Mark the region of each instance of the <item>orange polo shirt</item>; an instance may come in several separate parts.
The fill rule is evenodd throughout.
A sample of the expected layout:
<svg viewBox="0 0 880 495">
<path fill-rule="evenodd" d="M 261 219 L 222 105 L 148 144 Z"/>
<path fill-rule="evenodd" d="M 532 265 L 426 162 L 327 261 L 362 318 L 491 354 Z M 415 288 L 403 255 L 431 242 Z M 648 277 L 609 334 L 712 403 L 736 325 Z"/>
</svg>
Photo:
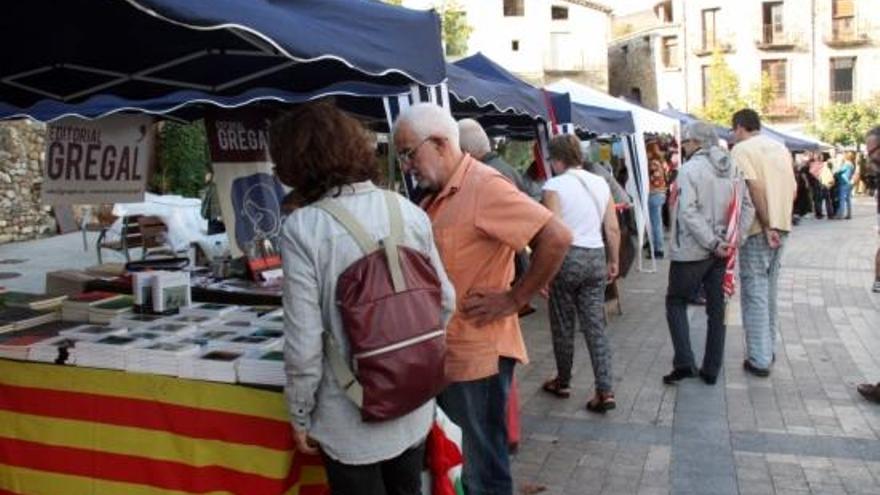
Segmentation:
<svg viewBox="0 0 880 495">
<path fill-rule="evenodd" d="M 435 240 L 447 273 L 455 288 L 458 308 L 470 289 L 481 288 L 507 290 L 514 277 L 513 259 L 515 252 L 525 248 L 531 240 L 552 217 L 552 212 L 517 190 L 516 186 L 497 171 L 466 154 L 441 192 L 426 199 L 422 204 L 432 221 Z M 446 370 L 448 378 L 453 381 L 470 381 L 490 376 L 498 372 L 498 360 L 500 356 L 514 358 L 525 364 L 528 360 L 519 324 L 518 315 L 514 314 L 479 327 L 456 311 L 447 328 L 447 353 Z"/>
</svg>

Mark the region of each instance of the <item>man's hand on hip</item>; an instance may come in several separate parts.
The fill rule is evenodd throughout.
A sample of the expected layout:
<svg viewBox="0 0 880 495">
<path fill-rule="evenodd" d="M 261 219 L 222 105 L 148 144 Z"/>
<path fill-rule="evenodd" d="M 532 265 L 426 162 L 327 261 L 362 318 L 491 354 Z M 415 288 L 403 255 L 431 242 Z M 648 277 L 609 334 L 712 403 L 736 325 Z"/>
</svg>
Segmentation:
<svg viewBox="0 0 880 495">
<path fill-rule="evenodd" d="M 470 290 L 463 299 L 461 309 L 465 318 L 473 320 L 478 327 L 492 322 L 496 320 L 515 313 L 519 310 L 520 306 L 514 298 L 511 290 L 482 289 L 476 288 Z"/>
</svg>

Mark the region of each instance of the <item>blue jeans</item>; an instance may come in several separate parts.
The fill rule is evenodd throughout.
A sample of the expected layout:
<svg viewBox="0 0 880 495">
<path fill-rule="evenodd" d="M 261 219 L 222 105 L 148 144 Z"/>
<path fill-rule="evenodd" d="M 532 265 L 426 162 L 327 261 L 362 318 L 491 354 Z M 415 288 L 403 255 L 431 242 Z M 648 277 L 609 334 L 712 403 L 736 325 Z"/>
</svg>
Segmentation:
<svg viewBox="0 0 880 495">
<path fill-rule="evenodd" d="M 851 216 L 851 208 L 852 210 L 851 199 L 852 185 L 846 184 L 838 184 L 838 207 L 837 216 L 838 218 L 849 217 Z"/>
<path fill-rule="evenodd" d="M 465 491 L 468 495 L 512 495 L 513 488 L 508 451 L 507 418 L 507 402 L 516 360 L 502 357 L 499 361 L 499 373 L 490 377 L 471 381 L 452 383 L 437 399 L 439 405 L 455 424 L 462 428 L 463 441 L 463 480 Z"/>
<path fill-rule="evenodd" d="M 662 208 L 666 200 L 666 193 L 660 192 L 649 193 L 649 212 L 651 227 L 651 233 L 653 244 L 654 253 L 663 252 L 663 235 Z"/>
<path fill-rule="evenodd" d="M 781 235 L 781 246 L 776 249 L 771 249 L 764 234 L 751 235 L 741 249 L 740 263 L 742 319 L 746 337 L 747 359 L 758 368 L 767 369 L 771 364 L 777 337 L 777 288 L 786 234 Z"/>
</svg>

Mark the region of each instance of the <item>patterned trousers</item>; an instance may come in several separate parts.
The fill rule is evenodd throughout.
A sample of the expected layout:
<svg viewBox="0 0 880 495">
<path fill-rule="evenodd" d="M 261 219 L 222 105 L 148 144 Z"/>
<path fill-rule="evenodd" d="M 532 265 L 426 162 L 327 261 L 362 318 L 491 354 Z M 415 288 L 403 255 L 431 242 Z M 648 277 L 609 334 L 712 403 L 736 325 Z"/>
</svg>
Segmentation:
<svg viewBox="0 0 880 495">
<path fill-rule="evenodd" d="M 591 249 L 572 246 L 568 252 L 559 271 L 551 285 L 549 304 L 553 348 L 557 366 L 557 375 L 561 383 L 570 383 L 574 349 L 574 335 L 577 328 L 584 334 L 592 365 L 595 381 L 595 387 L 598 392 L 612 391 L 611 349 L 605 331 L 604 295 L 607 278 L 607 268 L 604 248 Z"/>
<path fill-rule="evenodd" d="M 764 234 L 757 234 L 750 236 L 740 250 L 741 303 L 743 324 L 746 338 L 747 358 L 754 366 L 764 369 L 769 368 L 774 354 L 777 335 L 777 287 L 786 237 L 786 233 L 781 236 L 782 244 L 778 249 L 771 249 Z"/>
</svg>

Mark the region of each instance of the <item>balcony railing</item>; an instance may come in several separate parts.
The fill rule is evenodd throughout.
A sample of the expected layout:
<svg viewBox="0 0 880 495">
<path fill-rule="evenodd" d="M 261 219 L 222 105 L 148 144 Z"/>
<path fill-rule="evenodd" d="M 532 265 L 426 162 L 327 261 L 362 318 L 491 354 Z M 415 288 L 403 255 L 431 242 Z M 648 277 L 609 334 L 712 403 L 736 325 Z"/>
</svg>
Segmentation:
<svg viewBox="0 0 880 495">
<path fill-rule="evenodd" d="M 695 46 L 694 51 L 695 55 L 699 56 L 712 55 L 716 50 L 722 53 L 730 53 L 734 51 L 732 43 L 725 37 L 717 37 L 713 41 L 712 39 L 706 40 L 702 40 Z"/>
<path fill-rule="evenodd" d="M 830 91 L 830 99 L 831 103 L 852 103 L 853 99 L 853 90 L 847 91 Z"/>
<path fill-rule="evenodd" d="M 801 44 L 803 38 L 801 34 L 781 24 L 764 24 L 756 41 L 756 46 L 761 49 L 768 50 L 782 50 L 795 48 Z"/>
<path fill-rule="evenodd" d="M 854 17 L 839 18 L 832 19 L 830 31 L 825 37 L 825 43 L 830 46 L 835 47 L 864 45 L 870 42 L 870 29 L 868 25 Z"/>
<path fill-rule="evenodd" d="M 787 97 L 776 97 L 764 110 L 763 114 L 770 118 L 783 120 L 800 118 L 806 114 L 806 105 L 790 101 Z"/>
</svg>

